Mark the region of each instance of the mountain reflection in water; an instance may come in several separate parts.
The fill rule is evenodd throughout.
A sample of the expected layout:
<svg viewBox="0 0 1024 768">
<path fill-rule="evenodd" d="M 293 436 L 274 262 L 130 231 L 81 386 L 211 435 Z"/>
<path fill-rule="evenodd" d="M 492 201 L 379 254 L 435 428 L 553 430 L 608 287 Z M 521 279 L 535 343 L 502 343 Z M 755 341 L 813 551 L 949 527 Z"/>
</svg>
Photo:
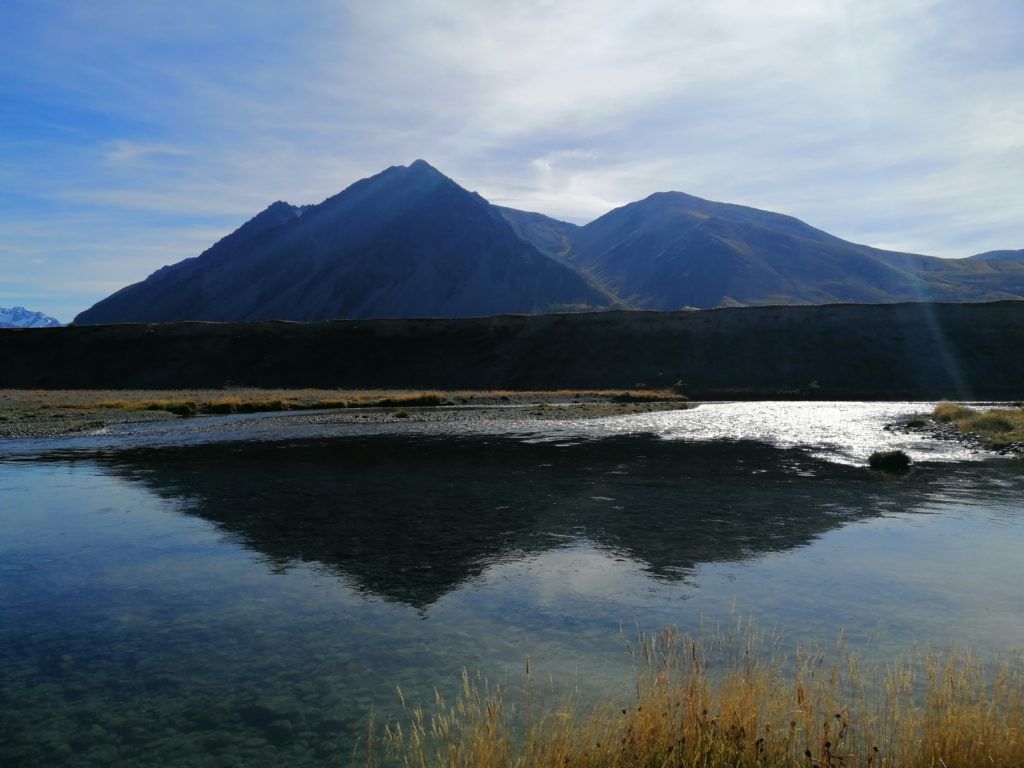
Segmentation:
<svg viewBox="0 0 1024 768">
<path fill-rule="evenodd" d="M 653 577 L 680 580 L 699 563 L 744 559 L 761 553 L 794 548 L 847 521 L 910 508 L 927 493 L 920 483 L 884 480 L 863 470 L 823 462 L 798 451 L 783 451 L 752 443 L 690 444 L 635 437 L 562 445 L 495 440 L 392 437 L 299 443 L 228 445 L 116 453 L 99 460 L 112 474 L 141 484 L 163 497 L 184 501 L 182 510 L 210 521 L 281 572 L 305 562 L 346 577 L 358 590 L 422 608 L 480 574 L 489 564 L 551 549 L 581 538 L 641 563 Z"/>
<path fill-rule="evenodd" d="M 570 690 L 588 700 L 632 695 L 633 661 L 623 649 L 623 634 L 673 625 L 689 631 L 751 615 L 792 645 L 828 646 L 842 629 L 850 645 L 888 661 L 918 643 L 962 643 L 985 652 L 1006 650 L 1024 633 L 1018 559 L 1024 545 L 1024 472 L 1008 461 L 918 463 L 909 475 L 895 479 L 817 457 L 815 446 L 789 447 L 729 439 L 699 442 L 633 434 L 598 438 L 577 432 L 562 439 L 424 434 L 243 442 L 55 454 L 0 461 L 0 766 L 32 766 L 322 766 L 344 764 L 364 735 L 371 710 L 384 720 L 400 711 L 395 685 L 416 705 L 456 691 L 464 669 L 498 681 L 515 681 L 528 657 L 554 700 Z M 774 430 L 785 414 L 777 406 L 749 405 Z"/>
</svg>

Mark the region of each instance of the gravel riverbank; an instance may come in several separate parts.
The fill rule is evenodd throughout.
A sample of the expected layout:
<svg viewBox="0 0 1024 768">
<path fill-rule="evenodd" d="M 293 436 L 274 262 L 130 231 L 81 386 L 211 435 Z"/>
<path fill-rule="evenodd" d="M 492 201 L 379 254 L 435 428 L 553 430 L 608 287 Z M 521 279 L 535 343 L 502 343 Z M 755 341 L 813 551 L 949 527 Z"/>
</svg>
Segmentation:
<svg viewBox="0 0 1024 768">
<path fill-rule="evenodd" d="M 188 422 L 196 426 L 217 417 L 212 415 L 183 416 L 161 408 L 187 404 L 229 404 L 238 412 L 277 418 L 286 413 L 290 424 L 318 423 L 328 418 L 334 424 L 394 423 L 400 421 L 473 421 L 528 416 L 534 419 L 590 418 L 686 408 L 688 404 L 683 399 L 661 400 L 656 396 L 615 392 L 547 393 L 465 392 L 436 393 L 446 405 L 424 407 L 402 404 L 417 401 L 422 393 L 294 390 L 85 391 L 38 391 L 0 390 L 0 439 L 54 438 L 101 432 L 115 426 L 159 422 Z M 339 408 L 317 408 L 318 403 L 356 402 L 361 405 Z M 393 401 L 395 405 L 377 406 L 373 403 Z"/>
</svg>

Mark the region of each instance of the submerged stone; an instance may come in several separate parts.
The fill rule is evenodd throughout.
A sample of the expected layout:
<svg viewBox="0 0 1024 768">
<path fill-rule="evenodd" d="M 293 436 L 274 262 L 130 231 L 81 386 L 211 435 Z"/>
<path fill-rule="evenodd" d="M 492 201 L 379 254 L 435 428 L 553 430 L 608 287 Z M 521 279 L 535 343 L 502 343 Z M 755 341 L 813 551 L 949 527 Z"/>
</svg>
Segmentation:
<svg viewBox="0 0 1024 768">
<path fill-rule="evenodd" d="M 286 743 L 292 740 L 293 734 L 293 727 L 291 722 L 287 719 L 283 719 L 272 722 L 266 729 L 266 733 L 268 741 L 273 744 L 278 745 Z"/>
<path fill-rule="evenodd" d="M 284 719 L 285 715 L 278 711 L 263 703 L 252 703 L 244 706 L 238 710 L 238 714 L 241 720 L 245 725 L 256 728 L 265 729 L 272 723 L 278 720 Z"/>
</svg>

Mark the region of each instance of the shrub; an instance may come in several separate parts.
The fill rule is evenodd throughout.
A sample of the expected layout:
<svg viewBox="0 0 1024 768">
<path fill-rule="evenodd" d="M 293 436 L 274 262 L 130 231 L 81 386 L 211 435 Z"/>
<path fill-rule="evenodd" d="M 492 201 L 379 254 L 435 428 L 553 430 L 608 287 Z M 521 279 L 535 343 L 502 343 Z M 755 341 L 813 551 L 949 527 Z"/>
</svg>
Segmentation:
<svg viewBox="0 0 1024 768">
<path fill-rule="evenodd" d="M 869 466 L 871 469 L 889 473 L 899 473 L 906 472 L 909 468 L 911 463 L 911 459 L 906 453 L 901 450 L 894 450 L 890 451 L 877 451 L 871 454 L 869 458 Z"/>
<path fill-rule="evenodd" d="M 412 407 L 416 406 L 429 407 L 452 405 L 452 401 L 448 400 L 442 392 L 426 392 L 424 393 L 415 393 L 404 395 L 399 395 L 383 398 L 378 401 L 377 405 L 381 407 L 398 406 L 407 406 Z"/>
<path fill-rule="evenodd" d="M 323 400 L 317 400 L 309 405 L 309 409 L 343 409 L 349 407 L 353 407 L 351 400 L 341 399 L 325 399 Z"/>
<path fill-rule="evenodd" d="M 188 417 L 197 415 L 199 411 L 197 404 L 191 401 L 155 401 L 147 403 L 142 406 L 142 410 L 155 411 L 165 411 L 183 417 Z"/>
<path fill-rule="evenodd" d="M 617 403 L 644 403 L 659 402 L 667 400 L 686 400 L 686 397 L 678 393 L 661 390 L 641 392 L 626 391 L 612 396 L 611 401 Z"/>
<path fill-rule="evenodd" d="M 240 398 L 225 398 L 205 404 L 201 411 L 206 414 L 232 414 L 237 413 L 242 402 Z"/>
</svg>

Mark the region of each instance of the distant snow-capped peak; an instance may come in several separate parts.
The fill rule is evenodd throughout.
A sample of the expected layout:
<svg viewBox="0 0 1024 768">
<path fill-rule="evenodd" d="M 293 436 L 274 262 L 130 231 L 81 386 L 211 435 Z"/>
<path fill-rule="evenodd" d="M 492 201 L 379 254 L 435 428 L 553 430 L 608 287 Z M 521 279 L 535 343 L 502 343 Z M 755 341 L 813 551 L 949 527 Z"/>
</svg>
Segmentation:
<svg viewBox="0 0 1024 768">
<path fill-rule="evenodd" d="M 4 308 L 0 307 L 0 328 L 24 328 L 47 327 L 59 327 L 63 325 L 61 322 L 40 312 L 29 311 L 23 307 Z"/>
</svg>

